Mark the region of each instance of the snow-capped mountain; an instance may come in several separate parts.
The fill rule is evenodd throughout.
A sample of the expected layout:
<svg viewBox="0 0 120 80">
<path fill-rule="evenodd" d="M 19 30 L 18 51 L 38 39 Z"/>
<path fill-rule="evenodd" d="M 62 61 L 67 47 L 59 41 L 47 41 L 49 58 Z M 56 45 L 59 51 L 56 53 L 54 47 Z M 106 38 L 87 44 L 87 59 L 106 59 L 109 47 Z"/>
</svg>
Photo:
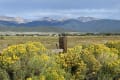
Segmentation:
<svg viewBox="0 0 120 80">
<path fill-rule="evenodd" d="M 26 20 L 21 17 L 12 17 L 4 16 L 0 16 L 0 21 L 8 21 L 20 23 L 24 23 L 28 20 Z"/>
<path fill-rule="evenodd" d="M 99 18 L 89 17 L 78 17 L 78 21 L 79 20 L 82 22 L 86 22 L 95 20 L 99 20 Z"/>
<path fill-rule="evenodd" d="M 101 19 L 92 17 L 86 17 L 70 18 L 65 18 L 67 17 L 59 18 L 45 17 L 36 19 L 34 20 L 27 20 L 20 17 L 12 17 L 0 16 L 0 31 L 7 31 L 11 30 L 12 31 L 17 31 L 15 30 L 20 31 L 42 31 L 44 32 L 51 31 L 55 32 L 60 31 L 70 31 L 87 32 L 120 32 L 120 20 L 105 19 Z"/>
</svg>

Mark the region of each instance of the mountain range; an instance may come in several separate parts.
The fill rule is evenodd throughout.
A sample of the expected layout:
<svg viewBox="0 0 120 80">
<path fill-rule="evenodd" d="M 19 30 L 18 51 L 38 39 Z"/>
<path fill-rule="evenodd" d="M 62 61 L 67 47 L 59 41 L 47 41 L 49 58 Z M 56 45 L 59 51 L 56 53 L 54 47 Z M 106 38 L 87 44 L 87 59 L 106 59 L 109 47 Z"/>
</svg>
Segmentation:
<svg viewBox="0 0 120 80">
<path fill-rule="evenodd" d="M 106 33 L 110 32 L 112 33 L 116 32 L 120 32 L 120 20 L 105 19 L 101 19 L 92 17 L 86 17 L 70 18 L 57 18 L 45 17 L 38 19 L 34 20 L 24 19 L 20 17 L 14 17 L 0 16 L 0 31 L 12 31 L 29 32 L 33 31 L 36 32 L 34 31 L 41 32 L 101 32 Z"/>
</svg>

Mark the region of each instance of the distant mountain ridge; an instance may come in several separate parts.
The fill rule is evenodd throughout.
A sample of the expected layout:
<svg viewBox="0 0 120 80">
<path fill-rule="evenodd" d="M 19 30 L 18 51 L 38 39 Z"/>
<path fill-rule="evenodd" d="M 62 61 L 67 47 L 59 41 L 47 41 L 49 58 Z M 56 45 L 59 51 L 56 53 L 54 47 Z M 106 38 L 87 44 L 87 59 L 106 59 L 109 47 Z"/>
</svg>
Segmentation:
<svg viewBox="0 0 120 80">
<path fill-rule="evenodd" d="M 19 23 L 25 23 L 27 21 L 21 17 L 12 17 L 4 16 L 0 16 L 0 21 L 11 21 Z"/>
<path fill-rule="evenodd" d="M 0 15 L 0 31 L 32 31 L 49 32 L 69 32 L 73 31 L 80 32 L 120 32 L 120 20 L 105 19 L 101 19 L 92 17 L 86 17 L 70 18 L 60 18 L 56 19 L 48 17 L 45 17 L 40 19 L 34 20 L 32 21 L 28 20 L 18 17 L 9 17 L 3 16 L 1 17 Z"/>
</svg>

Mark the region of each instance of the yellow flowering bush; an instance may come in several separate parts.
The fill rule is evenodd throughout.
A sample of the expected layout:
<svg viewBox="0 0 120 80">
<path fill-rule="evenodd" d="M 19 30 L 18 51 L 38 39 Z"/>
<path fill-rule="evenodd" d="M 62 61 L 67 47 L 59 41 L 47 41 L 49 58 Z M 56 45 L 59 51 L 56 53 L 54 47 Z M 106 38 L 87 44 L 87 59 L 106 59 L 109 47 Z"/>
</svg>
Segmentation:
<svg viewBox="0 0 120 80">
<path fill-rule="evenodd" d="M 28 43 L 16 45 L 10 46 L 2 51 L 2 53 L 0 57 L 0 61 L 1 61 L 3 65 L 8 65 L 14 63 L 21 58 L 25 56 L 29 57 L 32 56 L 37 55 L 35 54 L 45 53 L 46 52 L 46 48 L 39 42 L 28 42 Z"/>
<path fill-rule="evenodd" d="M 34 68 L 34 72 L 33 73 L 36 75 L 32 77 L 32 80 L 66 80 L 65 77 L 65 73 L 64 69 L 62 69 L 60 65 L 56 62 L 56 55 L 53 55 L 49 56 L 45 54 L 41 54 L 40 56 L 35 56 L 34 58 L 30 58 L 32 59 L 28 62 L 29 66 L 28 64 L 29 68 L 31 68 L 32 71 Z M 29 72 L 31 73 L 33 71 Z M 34 67 L 32 66 L 35 65 Z M 35 77 L 36 76 L 38 77 Z"/>
<path fill-rule="evenodd" d="M 89 80 L 94 78 L 96 80 L 112 80 L 115 76 L 120 74 L 120 41 L 111 41 L 113 42 L 108 42 L 104 44 L 88 44 L 78 45 L 72 48 L 69 48 L 67 52 L 68 53 L 62 53 L 58 54 L 50 53 L 52 52 L 48 50 L 39 42 L 28 42 L 24 44 L 13 45 L 8 47 L 9 48 L 4 49 L 0 55 L 0 80 L 85 80 L 83 79 Z"/>
<path fill-rule="evenodd" d="M 70 53 L 77 53 L 77 56 L 81 56 L 82 60 L 86 65 L 87 69 L 86 73 L 86 77 L 93 74 L 94 72 L 94 76 L 101 75 L 101 71 L 103 72 L 109 72 L 110 70 L 108 63 L 111 62 L 117 61 L 119 58 L 119 52 L 118 47 L 120 50 L 120 47 L 117 46 L 117 48 L 111 47 L 113 48 L 108 48 L 110 47 L 106 46 L 106 44 L 86 44 L 88 45 L 77 46 L 68 50 L 69 54 L 70 57 L 71 54 Z M 114 69 L 112 70 L 116 71 L 115 69 L 119 70 L 118 69 L 120 68 L 114 66 Z M 107 73 L 103 74 L 105 75 Z M 67 66 L 66 64 L 65 66 Z M 109 75 L 108 73 L 107 75 Z M 63 59 L 62 60 L 63 62 Z"/>
<path fill-rule="evenodd" d="M 83 61 L 85 62 L 86 65 L 87 63 L 87 73 L 91 73 L 90 74 L 94 72 L 96 73 L 100 70 L 101 66 L 100 62 L 98 61 L 92 53 L 85 49 L 84 49 L 81 54 L 83 55 L 81 56 Z"/>
<path fill-rule="evenodd" d="M 118 50 L 119 52 L 118 51 L 120 57 L 120 41 L 110 41 L 105 44 L 105 45 L 110 48 L 114 48 Z"/>
<path fill-rule="evenodd" d="M 108 68 L 111 73 L 112 74 L 116 74 L 120 73 L 120 59 L 119 59 L 115 61 L 113 61 L 108 63 Z"/>
<path fill-rule="evenodd" d="M 50 58 L 47 54 L 40 54 L 42 55 L 37 55 L 30 58 L 27 63 L 26 65 L 27 65 L 29 69 L 29 73 L 33 73 L 34 74 L 39 75 L 42 70 L 46 67 L 49 62 Z M 33 65 L 34 65 L 34 66 L 33 67 Z"/>
<path fill-rule="evenodd" d="M 78 45 L 73 48 L 69 48 L 67 52 L 70 53 L 80 53 L 82 50 L 82 46 Z"/>
<path fill-rule="evenodd" d="M 99 60 L 101 64 L 107 64 L 105 63 L 110 62 L 118 59 L 118 53 L 116 52 L 118 52 L 115 48 L 114 50 L 107 47 L 103 44 L 97 44 L 95 45 L 94 46 L 94 54 L 97 60 Z"/>
<path fill-rule="evenodd" d="M 49 67 L 44 70 L 44 71 L 40 76 L 40 80 L 66 80 L 64 77 L 65 73 L 64 70 L 63 70 L 58 67 L 50 66 Z"/>
<path fill-rule="evenodd" d="M 86 64 L 82 61 L 81 56 L 77 53 L 66 53 L 62 54 L 62 53 L 58 56 L 60 56 L 60 60 L 59 60 L 63 67 L 66 71 L 67 72 L 71 73 L 72 77 L 70 78 L 77 79 L 84 79 L 86 70 Z"/>
<path fill-rule="evenodd" d="M 33 57 L 37 56 L 41 57 L 40 60 L 47 60 L 47 58 L 49 58 L 46 53 L 47 51 L 47 49 L 39 42 L 28 42 L 24 44 L 22 44 L 9 46 L 9 47 L 3 50 L 1 55 L 0 56 L 0 67 L 4 69 L 6 69 L 6 70 L 9 74 L 16 75 L 14 74 L 19 74 L 18 78 L 19 77 L 24 77 L 22 78 L 21 79 L 21 80 L 26 76 L 24 76 L 21 74 L 28 75 L 29 75 L 28 73 L 32 71 L 33 68 L 35 71 L 39 65 L 42 65 L 40 64 L 35 63 L 38 65 L 36 68 L 36 65 L 32 64 L 31 62 L 33 61 L 30 59 L 34 59 L 32 60 L 36 59 Z M 38 58 L 36 61 L 37 63 L 39 60 Z M 31 61 L 30 63 L 29 61 L 30 61 Z M 22 74 L 20 73 L 22 72 Z M 18 79 L 17 77 L 16 79 Z M 33 67 L 30 67 L 31 66 Z M 27 69 L 28 68 L 30 69 Z"/>
</svg>

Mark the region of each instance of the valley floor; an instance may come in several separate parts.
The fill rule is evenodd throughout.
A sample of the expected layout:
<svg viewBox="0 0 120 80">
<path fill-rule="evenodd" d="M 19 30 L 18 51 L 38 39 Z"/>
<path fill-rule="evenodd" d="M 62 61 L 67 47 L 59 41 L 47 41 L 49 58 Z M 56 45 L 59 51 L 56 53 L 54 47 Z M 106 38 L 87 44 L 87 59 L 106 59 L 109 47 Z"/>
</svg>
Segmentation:
<svg viewBox="0 0 120 80">
<path fill-rule="evenodd" d="M 6 47 L 11 45 L 24 43 L 29 41 L 33 41 L 31 42 L 35 41 L 40 42 L 45 45 L 46 48 L 51 49 L 56 49 L 59 41 L 59 37 L 44 36 L 0 36 L 0 50 L 4 49 L 2 48 L 6 48 Z M 67 42 L 68 48 L 74 47 L 75 45 L 80 44 L 95 43 L 104 43 L 108 41 L 112 41 L 110 40 L 115 41 L 113 40 L 117 41 L 115 40 L 120 40 L 120 36 L 68 36 L 67 38 Z"/>
</svg>

